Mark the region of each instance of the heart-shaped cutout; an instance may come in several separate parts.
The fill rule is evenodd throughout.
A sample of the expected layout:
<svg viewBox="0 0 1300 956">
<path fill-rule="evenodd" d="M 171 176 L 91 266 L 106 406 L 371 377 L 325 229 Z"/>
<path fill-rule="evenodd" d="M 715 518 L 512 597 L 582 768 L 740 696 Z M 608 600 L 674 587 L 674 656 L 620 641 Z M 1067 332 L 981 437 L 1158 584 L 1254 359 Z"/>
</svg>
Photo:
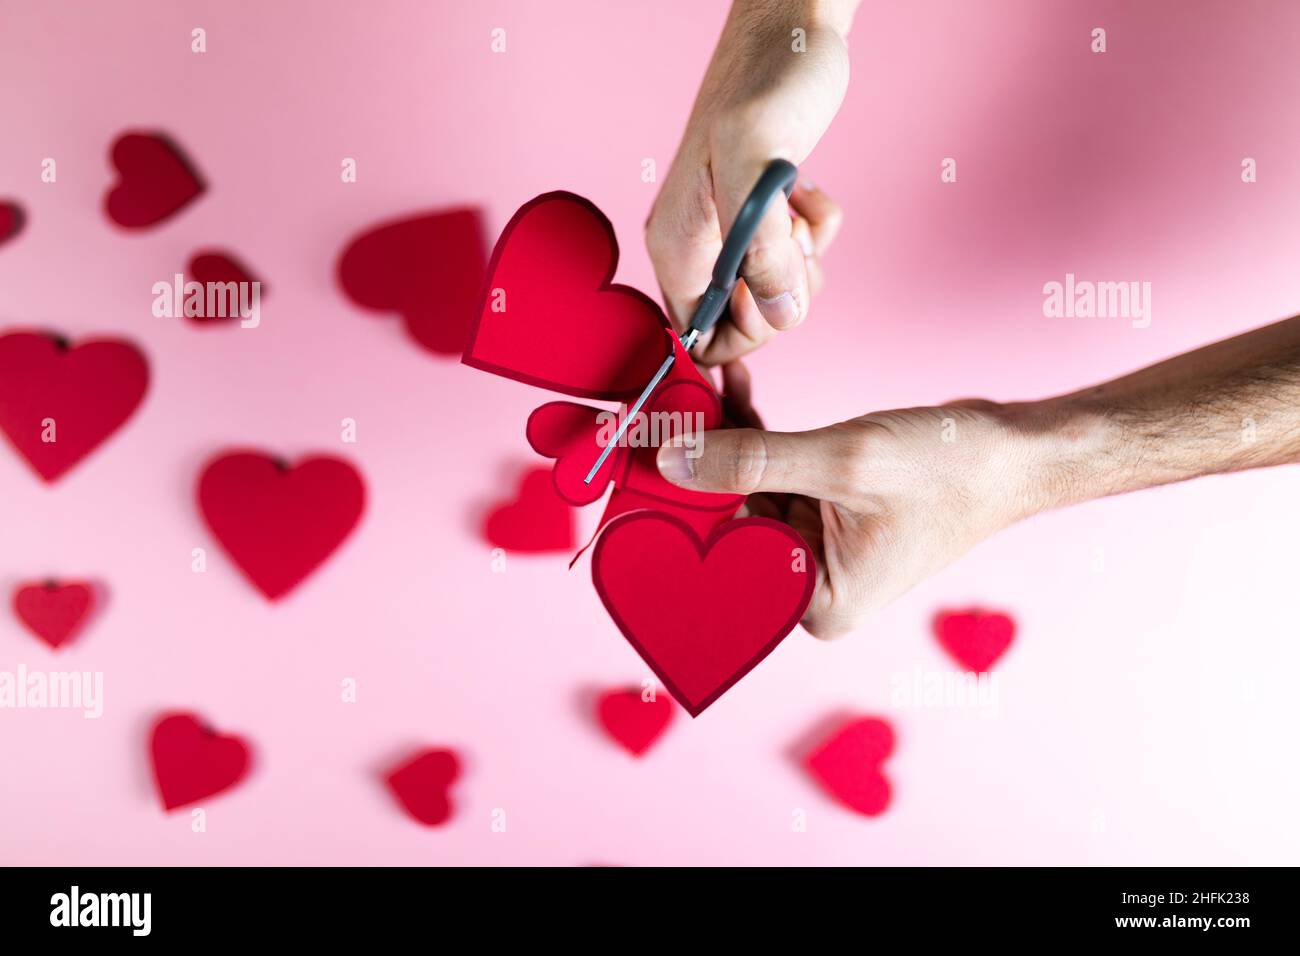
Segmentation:
<svg viewBox="0 0 1300 956">
<path fill-rule="evenodd" d="M 17 332 L 0 336 L 0 429 L 44 481 L 53 482 L 84 458 L 127 420 L 140 403 L 148 386 L 148 365 L 142 353 L 130 342 L 109 339 L 84 341 L 74 347 L 61 338 L 37 333 Z"/>
<path fill-rule="evenodd" d="M 498 506 L 487 515 L 484 526 L 484 536 L 492 546 L 520 553 L 541 553 L 572 550 L 575 544 L 573 515 L 569 505 L 556 493 L 548 468 L 530 469 L 522 478 L 516 500 Z"/>
<path fill-rule="evenodd" d="M 171 713 L 163 716 L 156 722 L 151 735 L 151 751 L 156 784 L 165 809 L 170 810 L 197 802 L 231 788 L 243 780 L 251 765 L 250 751 L 244 740 L 238 737 L 219 735 L 191 713 Z"/>
<path fill-rule="evenodd" d="M 526 428 L 526 437 L 533 450 L 545 457 L 555 459 L 552 474 L 553 485 L 558 495 L 572 506 L 583 506 L 597 500 L 603 495 L 614 475 L 620 472 L 622 452 L 616 448 L 589 485 L 584 479 L 598 458 L 603 446 L 601 441 L 602 433 L 608 431 L 609 416 L 613 415 L 616 424 L 616 413 L 570 402 L 549 402 L 530 413 Z"/>
<path fill-rule="evenodd" d="M 657 694 L 647 698 L 639 687 L 609 691 L 601 695 L 597 703 L 597 716 L 602 726 L 610 737 L 631 754 L 638 757 L 648 750 L 666 730 L 674 717 L 674 705 L 669 698 Z"/>
<path fill-rule="evenodd" d="M 680 517 L 657 511 L 637 511 L 617 517 L 604 530 L 595 547 L 592 560 L 593 583 L 616 625 L 672 694 L 693 717 L 699 714 L 772 652 L 801 619 L 814 591 L 816 573 L 812 553 L 801 537 L 786 524 L 755 516 L 724 523 L 703 540 Z"/>
<path fill-rule="evenodd" d="M 363 514 L 366 487 L 358 471 L 346 461 L 328 456 L 306 458 L 293 465 L 259 452 L 232 452 L 215 457 L 202 471 L 198 485 L 198 501 L 205 521 L 224 548 L 258 590 L 273 602 L 289 592 L 311 573 L 348 537 Z"/>
<path fill-rule="evenodd" d="M 610 221 L 590 202 L 569 192 L 553 192 L 535 198 L 519 209 L 503 231 L 492 254 L 484 295 L 462 359 L 467 365 L 564 394 L 597 399 L 627 401 L 637 396 L 667 355 L 663 335 L 668 322 L 661 309 L 641 291 L 612 283 L 618 260 L 618 247 Z"/>
<path fill-rule="evenodd" d="M 375 311 L 400 314 L 409 335 L 423 348 L 442 355 L 461 354 L 478 309 L 487 259 L 481 211 L 468 208 L 420 214 L 376 225 L 349 241 L 338 262 L 338 277 L 345 294 L 360 307 Z"/>
<path fill-rule="evenodd" d="M 57 649 L 77 636 L 87 619 L 94 603 L 94 589 L 88 583 L 47 581 L 48 582 L 22 584 L 14 592 L 12 602 L 15 613 L 31 632 L 53 648 Z"/>
<path fill-rule="evenodd" d="M 936 637 L 948 654 L 970 671 L 980 673 L 988 671 L 1011 645 L 1015 635 L 1015 622 L 1006 614 L 973 609 L 960 612 L 942 612 L 936 616 L 934 626 Z"/>
<path fill-rule="evenodd" d="M 454 751 L 446 749 L 428 749 L 418 753 L 387 774 L 386 783 L 393 794 L 411 817 L 426 826 L 437 826 L 446 822 L 452 815 L 452 806 L 448 790 L 460 774 L 460 760 Z"/>
<path fill-rule="evenodd" d="M 235 305 L 210 310 L 205 307 L 202 314 L 184 315 L 188 321 L 201 326 L 218 326 L 238 323 L 249 316 L 241 316 L 239 309 L 240 305 L 249 301 L 252 284 L 256 282 L 258 300 L 267 293 L 266 285 L 260 280 L 232 253 L 216 250 L 197 252 L 188 263 L 187 273 L 190 278 L 207 288 L 211 284 L 229 288 L 233 282 L 235 289 L 250 288 L 249 292 L 235 292 L 225 297 L 225 301 Z"/>
<path fill-rule="evenodd" d="M 201 194 L 205 187 L 190 161 L 172 140 L 157 133 L 125 133 L 117 139 L 111 148 L 111 160 L 120 178 L 106 195 L 105 210 L 111 220 L 123 228 L 136 229 L 151 226 L 173 215 Z"/>
<path fill-rule="evenodd" d="M 843 724 L 807 757 L 805 762 L 809 771 L 831 795 L 858 813 L 874 816 L 884 812 L 891 800 L 891 788 L 888 780 L 881 771 L 881 764 L 893 752 L 895 740 L 893 730 L 887 722 L 874 718 L 858 718 Z"/>
</svg>

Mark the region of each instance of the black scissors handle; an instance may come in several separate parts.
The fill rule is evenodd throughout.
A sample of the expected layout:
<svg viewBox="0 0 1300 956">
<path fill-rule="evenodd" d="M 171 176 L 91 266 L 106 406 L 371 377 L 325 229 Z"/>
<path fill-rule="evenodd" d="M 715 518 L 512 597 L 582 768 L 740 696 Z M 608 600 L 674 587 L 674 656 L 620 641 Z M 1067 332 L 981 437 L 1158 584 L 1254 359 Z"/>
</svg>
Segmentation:
<svg viewBox="0 0 1300 956">
<path fill-rule="evenodd" d="M 691 348 L 699 338 L 710 330 L 727 309 L 732 292 L 738 280 L 740 267 L 759 226 L 770 204 L 779 191 L 789 197 L 797 177 L 797 166 L 783 159 L 777 159 L 770 162 L 747 197 L 727 235 L 713 271 L 711 281 L 693 314 L 690 325 L 682 340 L 687 349 Z"/>
</svg>

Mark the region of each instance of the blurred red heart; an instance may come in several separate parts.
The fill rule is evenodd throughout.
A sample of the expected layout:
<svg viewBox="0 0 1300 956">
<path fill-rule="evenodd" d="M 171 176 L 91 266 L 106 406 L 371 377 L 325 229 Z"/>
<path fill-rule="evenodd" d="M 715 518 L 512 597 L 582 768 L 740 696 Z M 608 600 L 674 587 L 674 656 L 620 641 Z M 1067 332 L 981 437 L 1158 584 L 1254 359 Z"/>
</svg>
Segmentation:
<svg viewBox="0 0 1300 956">
<path fill-rule="evenodd" d="M 611 737 L 634 756 L 640 756 L 661 736 L 671 722 L 674 714 L 674 706 L 669 698 L 656 695 L 653 699 L 643 700 L 641 689 L 610 690 L 600 696 L 597 708 L 599 721 Z"/>
<path fill-rule="evenodd" d="M 535 198 L 519 209 L 504 229 L 492 254 L 484 295 L 464 353 L 464 364 L 512 379 L 570 395 L 608 400 L 631 400 L 639 393 L 667 355 L 664 334 L 668 322 L 661 309 L 642 292 L 611 282 L 618 263 L 618 247 L 610 221 L 588 200 L 568 192 L 552 192 Z"/>
<path fill-rule="evenodd" d="M 106 213 L 112 221 L 125 228 L 142 228 L 156 224 L 177 212 L 203 192 L 205 187 L 188 159 L 174 142 L 162 135 L 151 133 L 125 133 L 116 140 L 111 149 L 111 160 L 119 175 L 119 181 L 107 194 L 105 202 Z"/>
<path fill-rule="evenodd" d="M 592 564 L 593 583 L 616 625 L 681 705 L 695 717 L 766 657 L 799 622 L 811 598 L 816 580 L 815 564 L 808 545 L 789 526 L 767 518 L 752 517 L 725 522 L 702 541 L 681 517 L 657 511 L 638 511 L 619 516 L 605 528 L 594 549 Z"/>
<path fill-rule="evenodd" d="M 976 610 L 961 612 L 942 612 L 936 616 L 934 627 L 939 642 L 951 656 L 970 671 L 984 672 L 990 669 L 1011 644 L 1015 633 L 1015 622 L 1006 614 Z"/>
<path fill-rule="evenodd" d="M 484 536 L 493 546 L 516 552 L 537 553 L 571 550 L 575 546 L 573 516 L 570 506 L 556 493 L 548 468 L 530 469 L 522 478 L 517 499 L 497 507 L 488 514 L 484 526 Z"/>
<path fill-rule="evenodd" d="M 481 212 L 470 208 L 417 215 L 376 225 L 349 241 L 338 262 L 338 277 L 346 295 L 360 307 L 381 312 L 396 312 L 402 316 L 408 334 L 426 350 L 452 356 L 462 352 L 478 306 L 487 259 Z"/>
<path fill-rule="evenodd" d="M 0 245 L 17 235 L 21 230 L 25 219 L 22 208 L 12 201 L 0 201 Z"/>
<path fill-rule="evenodd" d="M 229 253 L 218 251 L 207 251 L 194 254 L 189 263 L 187 271 L 190 279 L 206 286 L 210 283 L 223 284 L 249 285 L 258 281 L 258 297 L 264 296 L 267 290 L 265 284 L 255 278 L 242 262 Z M 225 308 L 226 315 L 209 315 L 205 307 L 203 315 L 185 315 L 188 321 L 201 325 L 218 325 L 242 321 L 237 308 Z M 234 304 L 239 306 L 239 300 L 237 295 Z"/>
<path fill-rule="evenodd" d="M 437 826 L 447 821 L 453 812 L 448 789 L 460 774 L 460 762 L 455 751 L 444 749 L 428 749 L 418 753 L 388 774 L 386 778 L 387 785 L 411 817 L 427 826 Z"/>
<path fill-rule="evenodd" d="M 20 332 L 0 336 L 0 426 L 14 446 L 47 483 L 56 480 L 100 444 L 129 418 L 144 396 L 148 382 L 148 365 L 142 353 L 131 343 L 119 340 L 91 340 L 72 347 L 60 338 L 44 334 Z"/>
<path fill-rule="evenodd" d="M 93 590 L 90 585 L 78 582 L 49 582 L 20 585 L 14 592 L 12 602 L 16 614 L 32 632 L 52 647 L 56 649 L 73 638 L 84 623 L 93 603 Z"/>
<path fill-rule="evenodd" d="M 246 743 L 240 737 L 219 735 L 190 713 L 170 713 L 162 716 L 154 726 L 151 738 L 151 750 L 156 783 L 165 809 L 169 810 L 199 801 L 235 786 L 246 776 L 250 766 L 250 753 Z"/>
<path fill-rule="evenodd" d="M 879 767 L 894 749 L 894 734 L 888 722 L 873 718 L 854 719 L 843 725 L 806 758 L 806 766 L 827 791 L 856 812 L 871 816 L 884 812 L 890 801 L 891 791 L 889 782 Z"/>
<path fill-rule="evenodd" d="M 289 592 L 311 573 L 349 536 L 360 518 L 365 504 L 365 487 L 359 472 L 345 460 L 325 456 L 305 458 L 292 467 L 270 456 L 254 452 L 236 452 L 221 455 L 208 462 L 198 481 L 198 501 L 205 520 L 219 541 L 252 583 L 273 602 Z"/>
</svg>

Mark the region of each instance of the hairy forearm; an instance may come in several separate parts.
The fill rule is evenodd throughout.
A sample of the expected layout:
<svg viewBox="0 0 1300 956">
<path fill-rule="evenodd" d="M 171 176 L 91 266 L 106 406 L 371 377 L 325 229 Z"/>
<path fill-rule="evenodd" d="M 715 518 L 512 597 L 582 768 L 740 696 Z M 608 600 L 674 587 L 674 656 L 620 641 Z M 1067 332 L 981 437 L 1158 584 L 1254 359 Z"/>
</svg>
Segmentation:
<svg viewBox="0 0 1300 956">
<path fill-rule="evenodd" d="M 1098 386 L 1042 402 L 1007 406 L 1008 417 L 1039 451 L 1032 459 L 1034 492 L 1026 496 L 1034 510 L 1185 480 L 1205 475 L 1300 462 L 1300 320 L 1300 315 L 1168 360 Z"/>
</svg>

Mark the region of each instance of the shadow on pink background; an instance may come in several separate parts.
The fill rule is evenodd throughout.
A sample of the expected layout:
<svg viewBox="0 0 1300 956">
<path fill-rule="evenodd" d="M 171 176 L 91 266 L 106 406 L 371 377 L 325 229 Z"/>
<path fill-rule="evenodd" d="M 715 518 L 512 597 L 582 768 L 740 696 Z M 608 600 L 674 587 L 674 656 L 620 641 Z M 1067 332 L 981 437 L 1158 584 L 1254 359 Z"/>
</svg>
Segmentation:
<svg viewBox="0 0 1300 956">
<path fill-rule="evenodd" d="M 129 336 L 151 360 L 151 391 L 128 426 L 54 487 L 44 487 L 9 449 L 0 454 L 0 589 L 43 575 L 104 579 L 111 603 L 76 644 L 55 655 L 0 615 L 0 668 L 103 670 L 106 712 L 96 721 L 71 711 L 0 711 L 0 861 L 11 863 L 936 864 L 995 863 L 1295 863 L 1297 854 L 1293 692 L 1299 659 L 1295 542 L 1300 539 L 1295 468 L 1215 479 L 1047 514 L 989 541 L 839 643 L 821 644 L 799 631 L 698 721 L 680 720 L 641 762 L 619 753 L 573 705 L 583 687 L 638 684 L 646 669 L 600 608 L 585 562 L 513 557 L 498 575 L 470 520 L 530 456 L 522 430 L 542 393 L 418 351 L 399 324 L 352 308 L 333 281 L 337 253 L 365 225 L 410 211 L 482 203 L 493 238 L 517 206 L 550 188 L 580 191 L 608 213 L 622 241 L 619 281 L 656 291 L 639 235 L 657 186 L 640 181 L 645 157 L 665 173 L 725 12 L 724 3 L 0 3 L 0 192 L 27 207 L 25 232 L 0 249 L 0 324 Z M 773 428 L 805 428 L 868 411 L 976 395 L 1009 400 L 1062 392 L 1299 311 L 1299 7 L 1289 2 L 967 2 L 864 3 L 851 38 L 854 80 L 838 121 L 804 169 L 848 210 L 814 317 L 752 360 L 758 403 Z M 192 501 L 200 463 L 225 445 L 344 454 L 364 472 L 371 498 L 360 528 L 332 560 L 280 606 L 267 605 L 214 546 Z M 207 833 L 191 833 L 188 812 L 163 815 L 151 785 L 145 735 L 156 711 L 190 708 L 255 745 L 257 769 L 240 789 L 206 802 Z M 951 666 L 929 634 L 934 609 L 976 603 L 1014 611 L 1021 633 L 999 668 L 998 712 L 898 707 L 891 698 L 896 678 Z M 829 713 L 885 715 L 898 731 L 890 812 L 870 821 L 840 810 L 790 763 L 789 754 Z M 186 147 L 211 187 L 195 205 L 155 229 L 125 235 L 102 216 L 109 143 L 128 128 L 165 130 Z M 205 330 L 150 315 L 151 289 L 204 247 L 231 248 L 273 286 L 257 330 Z M 456 746 L 467 758 L 450 825 L 425 831 L 401 815 L 375 775 L 391 756 L 418 745 Z M 1065 275 L 1153 283 L 1153 323 L 1042 317 L 1042 285 Z M 1108 29 L 1108 53 L 1088 52 L 1092 27 Z M 938 182 L 943 157 L 958 159 L 958 183 Z M 208 573 L 190 572 L 192 548 L 209 548 Z M 358 444 L 340 444 L 341 419 L 357 420 Z M 58 184 L 40 182 L 42 158 L 58 160 Z M 340 183 L 342 158 L 357 159 L 359 182 Z M 208 53 L 189 52 L 193 27 L 207 29 Z M 489 51 L 491 28 L 507 29 L 507 53 Z M 1245 156 L 1258 160 L 1259 182 L 1240 182 Z M 344 678 L 357 680 L 357 704 L 339 702 Z"/>
</svg>

